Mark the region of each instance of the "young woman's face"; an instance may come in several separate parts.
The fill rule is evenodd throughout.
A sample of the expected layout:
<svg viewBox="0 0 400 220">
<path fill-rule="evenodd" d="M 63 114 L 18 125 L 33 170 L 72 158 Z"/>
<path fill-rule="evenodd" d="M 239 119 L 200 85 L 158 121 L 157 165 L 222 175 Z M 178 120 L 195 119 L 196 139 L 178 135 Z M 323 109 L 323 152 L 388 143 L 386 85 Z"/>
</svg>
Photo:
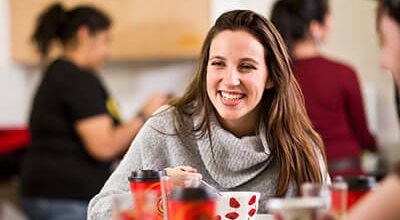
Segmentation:
<svg viewBox="0 0 400 220">
<path fill-rule="evenodd" d="M 400 57 L 400 26 L 393 19 L 388 16 L 384 14 L 381 19 L 379 24 L 380 30 L 379 29 L 382 39 L 382 48 L 380 64 L 382 68 L 389 70 L 393 75 L 396 81 L 397 85 L 400 85 L 400 61 L 399 63 Z"/>
<path fill-rule="evenodd" d="M 207 69 L 207 92 L 210 99 L 217 112 L 220 119 L 227 123 L 244 122 L 253 124 L 257 117 L 257 113 L 256 109 L 260 102 L 267 83 L 268 73 L 265 61 L 265 53 L 263 45 L 254 37 L 246 31 L 239 30 L 233 31 L 227 30 L 221 32 L 215 36 L 211 43 L 209 54 L 209 59 Z"/>
<path fill-rule="evenodd" d="M 110 49 L 111 35 L 110 30 L 104 30 L 98 32 L 94 35 L 90 36 L 90 39 L 88 45 L 88 61 L 91 68 L 95 69 L 99 69 L 106 62 L 109 57 L 110 53 Z"/>
</svg>

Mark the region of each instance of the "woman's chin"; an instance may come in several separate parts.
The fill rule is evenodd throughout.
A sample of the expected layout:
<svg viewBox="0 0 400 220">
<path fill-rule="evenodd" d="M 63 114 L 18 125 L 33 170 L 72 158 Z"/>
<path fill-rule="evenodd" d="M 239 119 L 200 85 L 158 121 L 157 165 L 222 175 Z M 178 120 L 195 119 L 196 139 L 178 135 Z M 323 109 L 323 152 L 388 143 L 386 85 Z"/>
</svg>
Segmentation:
<svg viewBox="0 0 400 220">
<path fill-rule="evenodd" d="M 225 121 L 235 121 L 240 120 L 241 117 L 242 119 L 242 114 L 238 113 L 228 112 L 220 112 L 219 115 L 220 119 L 224 120 Z"/>
</svg>

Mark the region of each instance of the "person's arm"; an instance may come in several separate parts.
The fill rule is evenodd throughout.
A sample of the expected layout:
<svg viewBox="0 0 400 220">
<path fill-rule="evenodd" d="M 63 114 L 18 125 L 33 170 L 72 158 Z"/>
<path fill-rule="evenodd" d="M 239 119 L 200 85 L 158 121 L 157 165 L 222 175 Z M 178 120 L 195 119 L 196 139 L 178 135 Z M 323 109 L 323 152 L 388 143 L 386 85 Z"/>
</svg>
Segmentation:
<svg viewBox="0 0 400 220">
<path fill-rule="evenodd" d="M 119 126 L 115 126 L 111 117 L 108 113 L 111 110 L 107 108 L 106 97 L 107 99 L 107 93 L 99 80 L 92 73 L 83 71 L 69 72 L 70 79 L 59 82 L 59 90 L 57 94 L 62 102 L 66 117 L 70 120 L 77 134 L 80 138 L 87 153 L 95 159 L 108 161 L 126 151 L 131 141 L 136 135 L 144 122 L 144 120 L 142 116 L 136 117 L 129 122 Z M 149 117 L 157 108 L 166 103 L 169 99 L 168 94 L 157 94 L 149 98 L 142 109 L 144 117 Z"/>
<path fill-rule="evenodd" d="M 121 125 L 116 127 L 113 124 L 112 118 L 107 114 L 98 115 L 82 119 L 75 123 L 75 128 L 82 140 L 86 149 L 90 155 L 99 160 L 109 160 L 125 152 L 145 121 L 155 110 L 169 101 L 169 96 L 166 94 L 155 94 L 145 104 L 140 114 L 127 123 Z"/>
<path fill-rule="evenodd" d="M 373 151 L 378 150 L 375 139 L 370 132 L 368 127 L 367 120 L 359 82 L 355 72 L 350 69 L 349 68 L 344 77 L 343 81 L 344 85 L 344 95 L 346 102 L 347 119 L 348 119 L 354 135 L 359 142 L 361 147 L 369 149 Z"/>
<path fill-rule="evenodd" d="M 123 153 L 127 148 L 132 140 L 136 135 L 143 123 L 143 120 L 141 118 L 137 117 L 125 124 L 123 124 L 117 127 L 114 127 L 112 119 L 108 114 L 103 114 L 101 115 L 95 116 L 80 120 L 75 124 L 75 128 L 77 132 L 81 138 L 86 149 L 91 156 L 99 160 L 109 160 Z"/>
</svg>

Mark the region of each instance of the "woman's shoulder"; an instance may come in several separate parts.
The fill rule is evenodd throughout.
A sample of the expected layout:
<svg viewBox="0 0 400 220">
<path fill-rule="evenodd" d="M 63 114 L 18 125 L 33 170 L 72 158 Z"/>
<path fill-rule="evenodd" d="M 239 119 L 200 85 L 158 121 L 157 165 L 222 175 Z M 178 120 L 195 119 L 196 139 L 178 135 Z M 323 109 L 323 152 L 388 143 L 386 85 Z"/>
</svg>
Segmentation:
<svg viewBox="0 0 400 220">
<path fill-rule="evenodd" d="M 153 122 L 157 121 L 158 122 L 166 120 L 168 120 L 168 121 L 173 119 L 175 114 L 176 114 L 176 107 L 175 107 L 171 105 L 164 105 L 160 107 L 152 114 L 152 115 L 149 119 L 149 121 L 153 121 Z"/>
<path fill-rule="evenodd" d="M 176 145 L 183 140 L 181 134 L 175 114 L 177 114 L 177 111 L 175 107 L 167 105 L 158 109 L 146 122 L 142 127 L 134 140 L 137 144 L 145 146 L 151 145 L 151 147 L 146 148 L 158 148 L 158 146 Z"/>
<path fill-rule="evenodd" d="M 332 68 L 340 73 L 349 73 L 354 74 L 355 72 L 355 71 L 351 64 L 348 63 L 339 59 L 328 56 L 321 56 L 320 58 L 323 63 L 324 61 L 326 67 Z"/>
<path fill-rule="evenodd" d="M 145 126 L 157 131 L 164 133 L 168 133 L 175 132 L 176 116 L 177 112 L 176 107 L 175 107 L 171 105 L 166 105 L 162 106 L 154 112 L 152 116 L 149 118 L 145 124 Z"/>
<path fill-rule="evenodd" d="M 49 73 L 56 73 L 59 75 L 68 74 L 79 72 L 79 68 L 76 65 L 69 61 L 64 59 L 59 58 L 59 59 L 54 60 L 51 64 L 48 65 L 46 72 Z"/>
<path fill-rule="evenodd" d="M 95 73 L 91 71 L 79 68 L 77 65 L 70 61 L 65 59 L 60 58 L 55 60 L 47 67 L 46 71 L 46 75 L 49 75 L 54 78 L 59 78 L 70 79 L 66 81 L 71 81 L 71 79 L 77 80 L 78 79 L 84 80 L 97 81 L 98 79 Z"/>
<path fill-rule="evenodd" d="M 58 59 L 51 64 L 48 68 L 46 75 L 47 80 L 52 82 L 52 84 L 55 84 L 69 92 L 70 91 L 85 91 L 96 92 L 96 94 L 100 94 L 107 93 L 103 83 L 96 73 L 88 70 L 82 69 L 77 66 L 71 62 L 66 60 Z"/>
</svg>

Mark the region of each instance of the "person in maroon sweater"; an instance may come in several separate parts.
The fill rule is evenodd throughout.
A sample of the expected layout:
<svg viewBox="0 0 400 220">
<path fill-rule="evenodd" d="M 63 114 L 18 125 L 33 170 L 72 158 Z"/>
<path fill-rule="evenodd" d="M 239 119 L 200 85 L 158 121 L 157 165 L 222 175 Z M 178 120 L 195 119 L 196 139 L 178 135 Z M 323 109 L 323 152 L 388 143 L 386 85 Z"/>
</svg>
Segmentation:
<svg viewBox="0 0 400 220">
<path fill-rule="evenodd" d="M 327 0 L 278 0 L 273 7 L 271 20 L 285 40 L 294 61 L 293 66 L 295 74 L 303 93 L 308 114 L 315 128 L 320 134 L 324 142 L 330 174 L 334 176 L 339 175 L 356 175 L 363 174 L 359 160 L 362 148 L 377 151 L 375 140 L 368 129 L 366 115 L 364 109 L 360 87 L 356 73 L 346 65 L 327 58 L 320 54 L 317 46 L 326 39 L 330 28 L 330 14 Z"/>
</svg>

